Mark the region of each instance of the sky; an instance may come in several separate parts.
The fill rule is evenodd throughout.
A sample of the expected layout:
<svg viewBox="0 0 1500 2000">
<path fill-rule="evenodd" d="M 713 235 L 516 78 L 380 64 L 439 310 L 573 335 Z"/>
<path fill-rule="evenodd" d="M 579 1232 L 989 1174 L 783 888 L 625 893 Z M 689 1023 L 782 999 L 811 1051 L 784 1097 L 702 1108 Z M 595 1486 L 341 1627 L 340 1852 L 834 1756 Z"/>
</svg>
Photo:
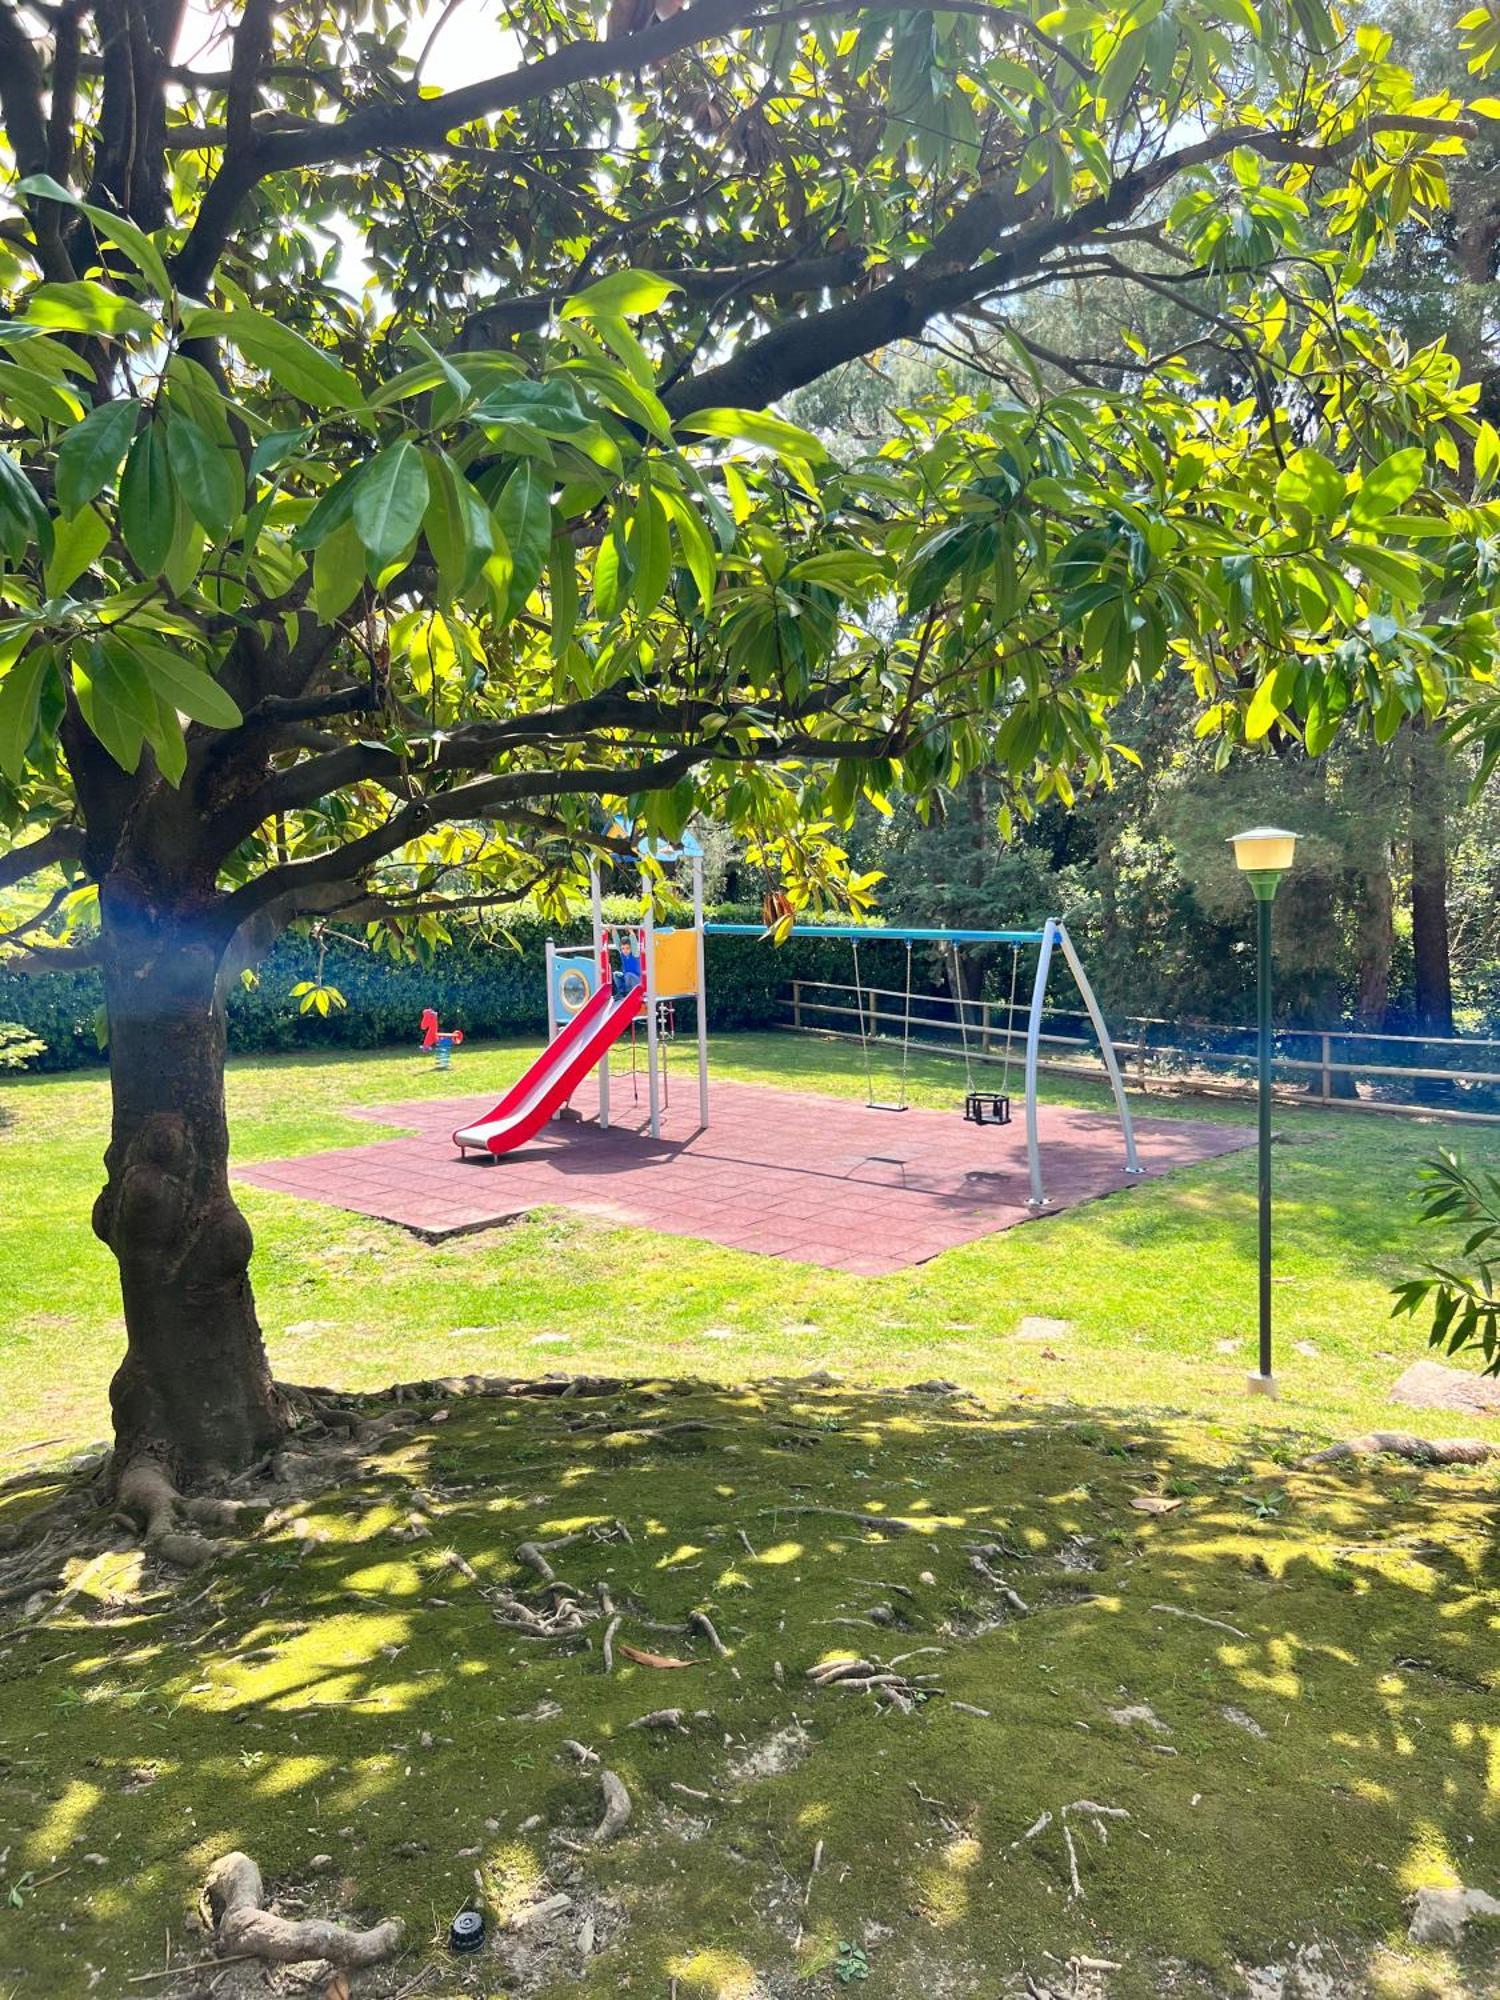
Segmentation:
<svg viewBox="0 0 1500 2000">
<path fill-rule="evenodd" d="M 509 70 L 517 61 L 514 39 L 495 17 L 494 0 L 459 0 L 438 35 L 423 73 L 423 83 L 449 89 Z M 216 71 L 224 66 L 226 30 L 234 18 L 224 9 L 193 0 L 185 14 L 176 60 Z M 412 14 L 405 42 L 414 56 L 420 52 L 443 11 L 441 4 L 425 6 Z"/>
</svg>

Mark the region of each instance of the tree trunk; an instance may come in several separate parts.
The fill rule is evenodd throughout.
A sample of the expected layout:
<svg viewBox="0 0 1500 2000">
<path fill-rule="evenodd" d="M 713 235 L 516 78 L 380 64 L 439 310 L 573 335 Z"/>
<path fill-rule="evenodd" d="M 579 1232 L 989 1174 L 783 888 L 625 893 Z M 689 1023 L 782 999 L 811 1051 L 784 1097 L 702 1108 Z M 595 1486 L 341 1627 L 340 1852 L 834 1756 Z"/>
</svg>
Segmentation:
<svg viewBox="0 0 1500 2000">
<path fill-rule="evenodd" d="M 185 920 L 165 922 L 127 906 L 105 886 L 101 936 L 109 1027 L 113 1114 L 106 1183 L 94 1207 L 94 1229 L 119 1262 L 128 1351 L 111 1385 L 118 1480 L 134 1461 L 154 1459 L 178 1487 L 206 1484 L 247 1467 L 280 1440 L 286 1420 L 272 1382 L 247 1274 L 253 1235 L 230 1194 L 224 1081 L 225 1023 L 216 983 L 219 956 Z"/>
<path fill-rule="evenodd" d="M 1411 747 L 1411 906 L 1416 1022 L 1419 1033 L 1446 1036 L 1454 1032 L 1447 898 L 1447 753 L 1441 741 L 1420 727 L 1413 731 Z"/>
<path fill-rule="evenodd" d="M 1379 855 L 1358 877 L 1360 896 L 1357 918 L 1357 953 L 1358 957 L 1356 1017 L 1357 1024 L 1373 1033 L 1381 1032 L 1386 1024 L 1394 944 L 1394 901 L 1389 846 L 1382 843 Z"/>
</svg>

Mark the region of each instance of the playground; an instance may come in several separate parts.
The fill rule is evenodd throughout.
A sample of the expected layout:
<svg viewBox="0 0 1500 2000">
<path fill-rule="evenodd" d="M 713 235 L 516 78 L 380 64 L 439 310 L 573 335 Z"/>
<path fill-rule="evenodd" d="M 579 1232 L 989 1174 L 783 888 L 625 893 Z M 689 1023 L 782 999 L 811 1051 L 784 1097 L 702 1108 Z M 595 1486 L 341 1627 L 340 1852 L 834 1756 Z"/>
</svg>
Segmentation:
<svg viewBox="0 0 1500 2000">
<path fill-rule="evenodd" d="M 876 1031 L 867 1025 L 865 987 L 856 985 L 867 1098 L 859 1110 L 790 1091 L 732 1084 L 710 1088 L 705 937 L 715 932 L 753 932 L 754 926 L 704 923 L 702 849 L 690 835 L 677 847 L 651 842 L 636 861 L 642 872 L 679 870 L 692 914 L 688 927 L 659 929 L 650 893 L 629 921 L 606 921 L 599 868 L 591 871 L 593 935 L 587 946 L 545 945 L 546 1045 L 498 1101 L 458 1099 L 384 1105 L 371 1115 L 413 1135 L 244 1168 L 248 1183 L 399 1224 L 433 1243 L 557 1206 L 620 1223 L 871 1277 L 887 1275 L 975 1239 L 1246 1146 L 1243 1127 L 1134 1117 L 1103 1016 L 1066 927 L 1051 917 L 1032 932 L 821 926 L 820 935 L 849 940 L 858 983 L 861 944 L 897 942 L 906 953 L 895 1096 L 876 1096 Z M 964 1071 L 963 1120 L 910 1104 L 917 946 L 942 951 L 951 970 Z M 1054 958 L 1066 963 L 1093 1030 L 1115 1117 L 1039 1101 L 1040 1045 Z M 961 947 L 1008 945 L 1013 966 L 1002 1072 L 979 1088 L 969 1047 Z M 672 1100 L 667 1060 L 680 1005 L 691 1005 L 697 1088 Z M 421 1016 L 421 1047 L 447 1075 L 465 1038 L 429 1008 Z M 1010 1076 L 1018 1016 L 1024 1041 L 1023 1129 L 1013 1123 Z M 1036 952 L 1025 1014 L 1016 1003 L 1023 946 Z M 622 1045 L 629 1050 L 629 1100 L 620 1076 Z"/>
</svg>

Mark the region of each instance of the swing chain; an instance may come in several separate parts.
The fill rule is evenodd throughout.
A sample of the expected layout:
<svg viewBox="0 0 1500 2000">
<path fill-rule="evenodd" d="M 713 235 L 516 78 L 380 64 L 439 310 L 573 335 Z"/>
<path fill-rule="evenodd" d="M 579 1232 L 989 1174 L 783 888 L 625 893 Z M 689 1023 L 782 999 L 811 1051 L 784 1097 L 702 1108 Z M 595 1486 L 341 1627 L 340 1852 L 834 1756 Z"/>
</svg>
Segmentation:
<svg viewBox="0 0 1500 2000">
<path fill-rule="evenodd" d="M 862 986 L 861 982 L 858 939 L 851 939 L 857 1017 L 867 1084 L 866 1108 L 903 1112 L 908 1109 L 909 1097 L 908 1081 L 912 1018 L 913 974 L 913 943 L 908 939 L 906 949 L 906 973 L 899 1101 L 891 1103 L 876 1099 L 870 1050 L 870 1038 L 878 1035 L 878 1006 L 875 989 Z M 867 1024 L 865 993 L 870 995 L 870 1011 Z"/>
</svg>

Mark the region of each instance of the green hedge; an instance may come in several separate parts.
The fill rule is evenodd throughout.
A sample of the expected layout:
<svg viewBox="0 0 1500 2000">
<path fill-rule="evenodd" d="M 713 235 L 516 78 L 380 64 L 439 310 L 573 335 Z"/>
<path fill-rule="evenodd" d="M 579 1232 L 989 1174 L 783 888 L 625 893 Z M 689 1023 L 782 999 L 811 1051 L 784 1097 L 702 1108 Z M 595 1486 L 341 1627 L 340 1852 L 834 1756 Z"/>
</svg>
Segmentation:
<svg viewBox="0 0 1500 2000">
<path fill-rule="evenodd" d="M 423 1008 L 436 1006 L 444 1027 L 459 1026 L 469 1038 L 541 1037 L 545 1031 L 544 944 L 550 934 L 569 944 L 589 941 L 587 923 L 561 933 L 536 918 L 520 918 L 512 927 L 513 944 L 482 944 L 462 935 L 427 965 L 396 963 L 334 941 L 324 967 L 324 980 L 342 991 L 348 1007 L 327 1017 L 301 1014 L 291 988 L 317 976 L 317 950 L 306 938 L 283 936 L 261 963 L 255 988 L 236 988 L 229 1002 L 229 1043 L 234 1053 L 413 1045 Z M 751 936 L 709 937 L 706 956 L 710 1027 L 719 1030 L 761 1028 L 786 1023 L 779 997 L 791 977 L 849 982 L 851 955 L 848 941 L 820 940 L 807 929 L 780 948 Z M 0 1019 L 22 1023 L 47 1043 L 47 1053 L 31 1067 L 56 1071 L 101 1063 L 94 1027 L 102 996 L 98 975 L 90 973 L 33 977 L 0 974 Z M 872 983 L 899 988 L 904 980 L 904 946 L 872 942 L 861 947 L 861 975 Z M 730 908 L 710 913 L 730 921 L 758 921 L 758 912 Z M 691 1028 L 694 1010 L 687 1005 L 680 1026 Z"/>
</svg>

